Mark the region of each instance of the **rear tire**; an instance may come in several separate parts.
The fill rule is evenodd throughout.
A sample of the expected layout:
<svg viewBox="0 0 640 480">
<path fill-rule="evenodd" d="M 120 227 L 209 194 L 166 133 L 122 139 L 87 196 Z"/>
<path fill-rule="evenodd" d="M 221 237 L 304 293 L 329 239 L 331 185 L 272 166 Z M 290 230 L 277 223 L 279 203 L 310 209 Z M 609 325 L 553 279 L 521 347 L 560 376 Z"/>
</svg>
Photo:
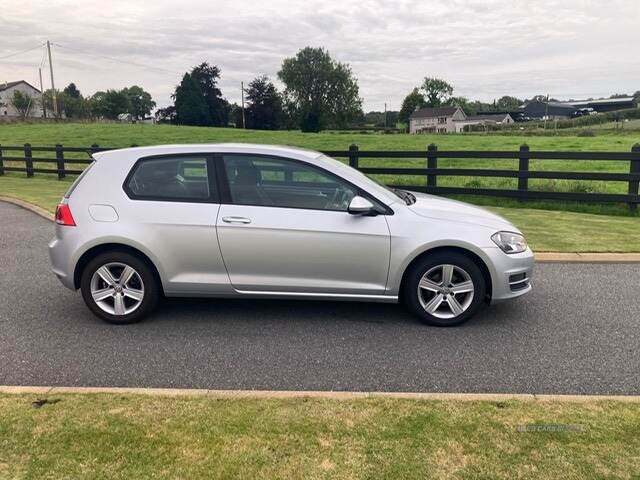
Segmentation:
<svg viewBox="0 0 640 480">
<path fill-rule="evenodd" d="M 419 260 L 412 265 L 406 275 L 402 291 L 402 299 L 405 306 L 427 324 L 437 326 L 455 326 L 464 323 L 474 315 L 482 305 L 486 294 L 486 286 L 484 277 L 479 267 L 471 258 L 461 253 L 444 251 L 428 255 Z"/>
<path fill-rule="evenodd" d="M 114 324 L 129 324 L 139 322 L 153 311 L 158 302 L 160 294 L 159 285 L 154 273 L 147 263 L 136 256 L 126 252 L 118 251 L 112 251 L 99 254 L 87 264 L 82 273 L 80 285 L 83 298 L 87 306 L 96 316 L 105 321 Z"/>
</svg>

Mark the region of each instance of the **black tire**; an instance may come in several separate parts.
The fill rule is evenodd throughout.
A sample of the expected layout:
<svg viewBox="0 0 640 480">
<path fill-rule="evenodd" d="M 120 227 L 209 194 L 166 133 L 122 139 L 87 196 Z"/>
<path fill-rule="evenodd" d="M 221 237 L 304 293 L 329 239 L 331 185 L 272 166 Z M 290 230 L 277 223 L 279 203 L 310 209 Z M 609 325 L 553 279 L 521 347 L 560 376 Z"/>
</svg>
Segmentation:
<svg viewBox="0 0 640 480">
<path fill-rule="evenodd" d="M 445 327 L 460 325 L 470 319 L 481 307 L 484 302 L 486 291 L 485 279 L 479 267 L 473 259 L 461 253 L 452 251 L 442 251 L 425 256 L 414 263 L 407 272 L 404 280 L 401 295 L 402 300 L 407 308 L 424 322 L 430 325 Z M 428 313 L 421 303 L 419 295 L 437 295 L 428 291 L 419 293 L 418 286 L 422 278 L 426 273 L 441 265 L 452 265 L 465 271 L 469 276 L 473 284 L 474 291 L 468 307 L 460 314 L 451 318 L 441 318 Z M 446 299 L 442 306 L 448 308 L 448 303 Z M 460 294 L 464 300 L 467 294 Z M 428 303 L 427 299 L 423 297 L 423 302 Z M 453 294 L 457 300 L 458 294 Z"/>
<path fill-rule="evenodd" d="M 146 262 L 133 254 L 121 251 L 109 251 L 98 255 L 88 263 L 82 272 L 80 286 L 83 299 L 90 310 L 99 318 L 109 323 L 116 324 L 129 324 L 139 322 L 153 311 L 157 304 L 161 294 L 160 287 L 153 271 Z M 99 307 L 91 294 L 91 280 L 95 272 L 101 267 L 110 263 L 120 263 L 132 267 L 140 277 L 144 286 L 144 295 L 142 301 L 136 309 L 130 313 L 121 315 L 110 314 Z"/>
</svg>

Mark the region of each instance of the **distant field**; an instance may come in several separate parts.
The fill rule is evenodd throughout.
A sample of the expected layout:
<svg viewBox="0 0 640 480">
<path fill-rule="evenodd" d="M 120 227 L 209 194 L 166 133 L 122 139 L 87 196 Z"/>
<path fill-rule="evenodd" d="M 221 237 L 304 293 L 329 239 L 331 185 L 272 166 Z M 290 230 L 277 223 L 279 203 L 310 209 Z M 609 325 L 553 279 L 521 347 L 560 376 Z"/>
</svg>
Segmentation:
<svg viewBox="0 0 640 480">
<path fill-rule="evenodd" d="M 512 135 L 470 134 L 447 135 L 369 134 L 346 132 L 327 132 L 312 134 L 295 131 L 264 131 L 164 125 L 90 124 L 61 123 L 57 124 L 20 124 L 0 125 L 0 145 L 20 145 L 28 142 L 35 146 L 61 144 L 84 147 L 95 143 L 107 147 L 127 147 L 133 145 L 147 145 L 181 143 L 241 142 L 288 145 L 320 150 L 346 150 L 350 144 L 357 144 L 361 150 L 425 150 L 428 144 L 435 143 L 440 150 L 516 150 L 525 142 L 533 150 L 582 151 L 629 151 L 635 143 L 640 143 L 640 133 L 633 134 L 580 137 L 575 135 L 541 136 L 528 136 L 516 131 Z M 531 179 L 529 185 L 532 190 L 582 192 L 627 193 L 627 183 L 592 181 Z M 629 162 L 593 161 L 531 161 L 531 170 L 593 171 L 625 173 L 629 171 Z M 517 187 L 517 179 L 509 178 L 445 177 L 438 177 L 438 185 L 511 189 Z M 592 205 L 548 201 L 530 203 L 536 208 L 562 209 L 594 213 L 627 214 L 627 207 L 623 205 Z M 501 169 L 517 169 L 517 160 L 498 160 L 494 159 L 460 160 L 439 160 L 439 166 L 446 167 Z M 361 166 L 423 167 L 425 160 L 381 159 L 360 159 Z M 380 175 L 377 179 L 391 185 L 425 185 L 425 176 Z M 477 203 L 522 207 L 522 202 L 510 200 L 486 198 L 473 200 Z"/>
<path fill-rule="evenodd" d="M 120 124 L 84 124 L 62 123 L 58 124 L 14 124 L 0 125 L 0 145 L 20 145 L 28 142 L 34 145 L 52 145 L 60 143 L 70 146 L 86 146 L 97 143 L 103 146 L 126 147 L 132 144 L 145 145 L 176 143 L 242 142 L 291 145 L 320 150 L 347 149 L 351 143 L 358 144 L 361 149 L 394 150 L 421 150 L 431 143 L 436 143 L 440 149 L 466 149 L 487 150 L 516 149 L 525 142 L 534 150 L 607 151 L 627 151 L 636 143 L 640 143 L 640 133 L 628 135 L 611 135 L 591 137 L 563 136 L 529 136 L 515 132 L 511 135 L 464 134 L 460 135 L 431 135 L 339 133 L 326 133 L 312 134 L 295 131 L 264 131 L 164 125 Z"/>
</svg>

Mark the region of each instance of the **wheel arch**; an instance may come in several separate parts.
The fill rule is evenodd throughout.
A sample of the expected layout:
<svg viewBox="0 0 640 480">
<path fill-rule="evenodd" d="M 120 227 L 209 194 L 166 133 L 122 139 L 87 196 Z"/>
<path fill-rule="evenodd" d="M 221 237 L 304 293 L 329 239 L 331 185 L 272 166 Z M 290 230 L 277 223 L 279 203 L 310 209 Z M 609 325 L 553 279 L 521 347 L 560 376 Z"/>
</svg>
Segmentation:
<svg viewBox="0 0 640 480">
<path fill-rule="evenodd" d="M 110 252 L 117 251 L 131 254 L 139 258 L 143 261 L 150 267 L 161 290 L 164 291 L 161 276 L 155 264 L 150 257 L 140 250 L 130 245 L 114 242 L 109 242 L 92 246 L 81 255 L 75 265 L 73 279 L 75 289 L 80 288 L 80 282 L 83 270 L 90 261 L 97 255 L 106 252 Z"/>
<path fill-rule="evenodd" d="M 476 263 L 482 274 L 485 281 L 487 301 L 490 301 L 492 296 L 493 286 L 492 275 L 486 262 L 482 257 L 472 250 L 461 246 L 437 246 L 418 253 L 406 266 L 403 271 L 399 287 L 399 295 L 402 295 L 404 285 L 406 281 L 408 273 L 415 264 L 428 256 L 444 252 L 455 252 L 466 256 Z"/>
</svg>

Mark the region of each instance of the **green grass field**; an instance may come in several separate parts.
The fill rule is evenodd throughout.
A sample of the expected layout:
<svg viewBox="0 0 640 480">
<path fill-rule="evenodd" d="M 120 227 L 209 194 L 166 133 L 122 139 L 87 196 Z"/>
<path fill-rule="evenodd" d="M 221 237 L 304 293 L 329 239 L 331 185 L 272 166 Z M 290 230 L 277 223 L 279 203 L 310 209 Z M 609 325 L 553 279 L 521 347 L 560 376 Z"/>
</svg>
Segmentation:
<svg viewBox="0 0 640 480">
<path fill-rule="evenodd" d="M 525 234 L 534 251 L 577 252 L 640 252 L 640 218 L 634 217 L 596 215 L 592 214 L 523 208 L 510 208 L 490 205 L 488 208 L 507 218 L 517 225 Z M 5 175 L 0 177 L 0 195 L 6 195 L 28 201 L 52 212 L 71 182 L 71 178 L 60 181 L 51 176 L 41 175 L 28 179 L 21 177 Z"/>
<path fill-rule="evenodd" d="M 509 135 L 487 135 L 483 134 L 443 135 L 366 134 L 347 132 L 325 132 L 317 134 L 302 133 L 297 131 L 266 131 L 161 125 L 125 124 L 36 123 L 32 124 L 0 124 L 0 145 L 21 145 L 28 142 L 34 145 L 53 145 L 60 143 L 69 146 L 88 146 L 94 143 L 111 147 L 126 147 L 132 144 L 145 145 L 180 143 L 243 142 L 292 145 L 319 150 L 347 149 L 351 143 L 358 144 L 361 149 L 380 150 L 421 150 L 431 143 L 436 143 L 442 150 L 483 150 L 503 150 L 516 149 L 525 142 L 534 150 L 605 151 L 629 151 L 634 143 L 640 143 L 640 132 L 629 135 L 611 135 L 591 137 L 563 136 L 529 136 L 516 133 Z"/>
<path fill-rule="evenodd" d="M 428 401 L 374 398 L 358 400 L 217 398 L 213 397 L 152 397 L 128 394 L 66 394 L 47 397 L 52 403 L 35 410 L 31 404 L 36 395 L 0 395 L 0 479 L 108 478 L 113 479 L 149 478 L 336 479 L 451 479 L 564 479 L 637 478 L 640 473 L 640 404 L 610 401 L 581 403 L 529 401 Z M 569 431 L 521 431 L 524 425 L 569 425 Z"/>
<path fill-rule="evenodd" d="M 310 134 L 293 131 L 263 131 L 162 125 L 94 124 L 75 124 L 71 123 L 51 124 L 0 124 L 0 145 L 21 145 L 25 143 L 42 146 L 60 143 L 67 146 L 88 146 L 94 143 L 109 147 L 179 143 L 241 142 L 290 145 L 319 150 L 346 150 L 350 144 L 356 143 L 363 150 L 425 150 L 428 144 L 436 143 L 441 150 L 517 150 L 522 143 L 527 143 L 532 150 L 585 151 L 629 151 L 634 144 L 640 142 L 640 134 L 587 137 L 567 136 L 527 136 L 516 132 L 511 135 L 415 135 L 397 134 L 393 135 L 341 132 Z M 613 182 L 531 179 L 529 188 L 547 191 L 626 193 L 627 183 Z M 628 162 L 595 161 L 532 161 L 530 168 L 540 170 L 629 172 Z M 579 203 L 548 201 L 533 201 L 530 207 L 623 215 L 629 214 L 625 205 L 596 205 Z M 504 178 L 438 177 L 438 185 L 497 188 L 517 188 L 517 179 Z M 439 166 L 496 169 L 517 169 L 517 161 L 492 159 L 464 160 L 440 160 Z M 361 166 L 424 167 L 425 160 L 383 159 L 361 159 Z M 379 175 L 378 179 L 393 185 L 426 185 L 424 176 Z M 485 204 L 517 207 L 523 204 L 513 200 L 486 198 L 478 202 Z"/>
</svg>

